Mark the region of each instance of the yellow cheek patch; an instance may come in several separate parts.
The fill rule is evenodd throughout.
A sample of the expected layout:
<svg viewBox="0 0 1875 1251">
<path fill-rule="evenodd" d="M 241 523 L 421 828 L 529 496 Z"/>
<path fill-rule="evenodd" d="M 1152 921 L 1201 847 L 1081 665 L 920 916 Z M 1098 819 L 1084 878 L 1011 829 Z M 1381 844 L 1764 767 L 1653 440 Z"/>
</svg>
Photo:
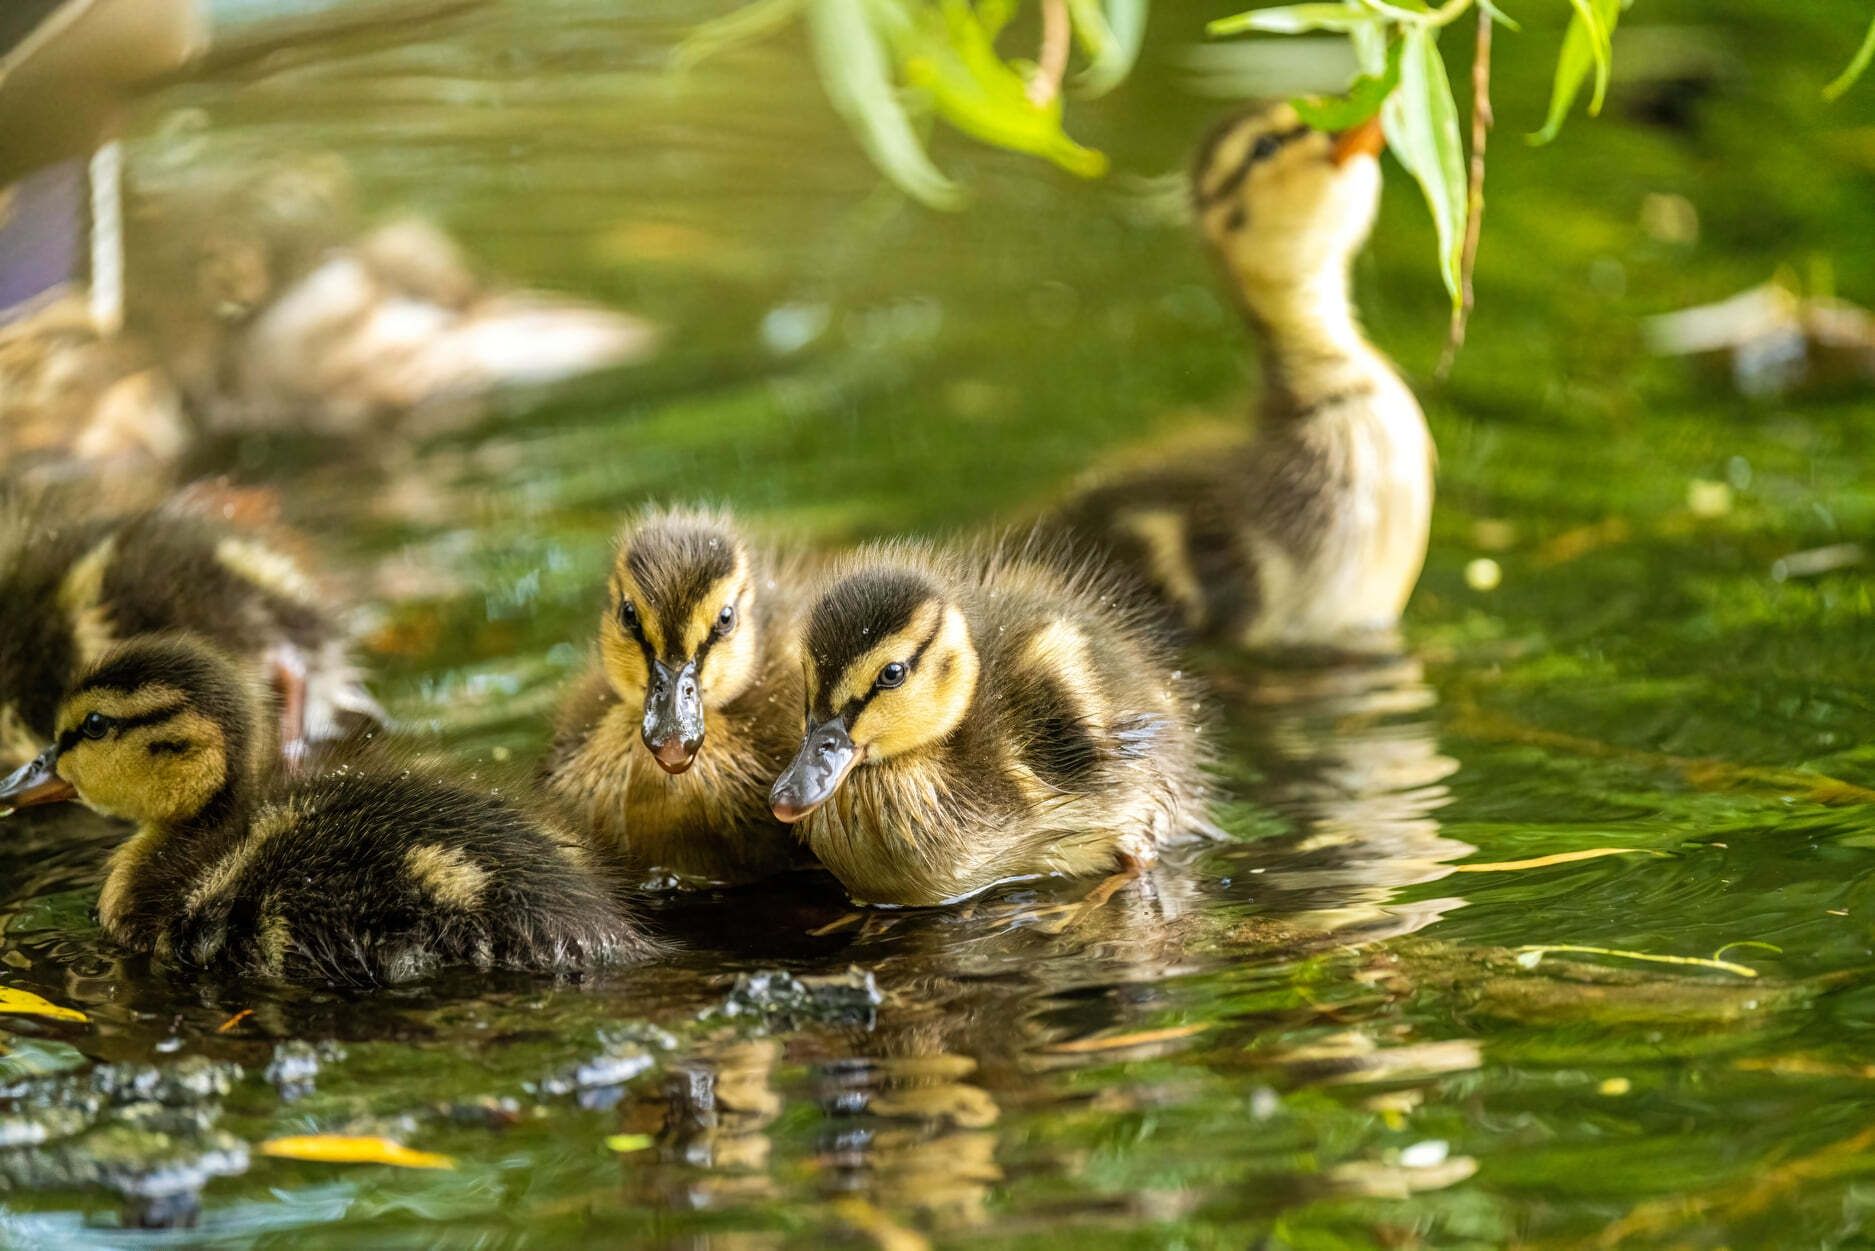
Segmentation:
<svg viewBox="0 0 1875 1251">
<path fill-rule="evenodd" d="M 940 603 L 932 602 L 920 606 L 906 625 L 883 639 L 847 666 L 834 686 L 830 707 L 837 712 L 872 689 L 881 670 L 890 662 L 910 662 L 918 649 L 939 628 L 946 610 Z"/>
<path fill-rule="evenodd" d="M 489 880 L 488 871 L 474 864 L 462 849 L 435 844 L 412 847 L 405 855 L 406 868 L 422 889 L 441 905 L 460 910 L 472 909 L 481 901 Z"/>
<path fill-rule="evenodd" d="M 865 749 L 870 759 L 881 760 L 933 743 L 950 734 L 962 722 L 974 699 L 980 663 L 970 639 L 968 626 L 956 608 L 944 609 L 937 634 L 903 687 L 881 691 L 860 714 L 851 730 L 854 742 Z"/>
<path fill-rule="evenodd" d="M 98 810 L 146 823 L 169 824 L 194 816 L 222 786 L 228 773 L 224 739 L 220 726 L 200 713 L 187 711 L 154 725 L 96 740 L 81 740 L 61 756 L 58 773 L 75 786 L 83 800 Z M 158 742 L 185 744 L 181 750 L 151 751 L 151 745 Z"/>
</svg>

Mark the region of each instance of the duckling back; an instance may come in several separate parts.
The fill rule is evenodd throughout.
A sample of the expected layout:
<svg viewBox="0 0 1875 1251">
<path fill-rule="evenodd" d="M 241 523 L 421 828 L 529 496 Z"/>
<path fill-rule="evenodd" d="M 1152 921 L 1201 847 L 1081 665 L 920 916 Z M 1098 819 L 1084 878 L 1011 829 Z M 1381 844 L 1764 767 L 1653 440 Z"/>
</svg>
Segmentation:
<svg viewBox="0 0 1875 1251">
<path fill-rule="evenodd" d="M 199 856 L 153 938 L 156 953 L 185 965 L 255 973 L 287 980 L 369 985 L 405 983 L 448 965 L 567 973 L 646 959 L 656 950 L 601 877 L 576 839 L 490 792 L 423 774 L 340 771 L 282 790 L 256 807 L 239 836 L 215 854 Z"/>
</svg>

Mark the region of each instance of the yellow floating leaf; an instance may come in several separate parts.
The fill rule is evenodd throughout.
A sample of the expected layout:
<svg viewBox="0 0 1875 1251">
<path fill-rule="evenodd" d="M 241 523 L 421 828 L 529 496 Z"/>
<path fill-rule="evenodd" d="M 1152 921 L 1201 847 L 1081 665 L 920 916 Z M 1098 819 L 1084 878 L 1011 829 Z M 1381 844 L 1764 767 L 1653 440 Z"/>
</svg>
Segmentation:
<svg viewBox="0 0 1875 1251">
<path fill-rule="evenodd" d="M 644 1150 L 654 1145 L 654 1139 L 648 1134 L 617 1134 L 604 1138 L 604 1146 L 617 1153 L 628 1154 Z"/>
<path fill-rule="evenodd" d="M 1198 1023 L 1116 1035 L 1100 1036 L 1049 1045 L 1045 1050 L 1055 1054 L 1083 1054 L 1137 1047 L 1185 1038 L 1202 1032 L 1209 1028 L 1208 1024 Z"/>
<path fill-rule="evenodd" d="M 1546 856 L 1514 861 L 1458 865 L 1453 867 L 1452 872 L 1469 873 L 1508 872 L 1626 854 L 1638 854 L 1658 856 L 1665 853 L 1639 848 L 1606 847 L 1559 853 Z"/>
<path fill-rule="evenodd" d="M 54 1004 L 38 995 L 31 992 L 14 988 L 0 987 L 0 1013 L 37 1016 L 55 1020 L 86 1022 L 90 1019 L 82 1012 Z"/>
<path fill-rule="evenodd" d="M 264 1155 L 306 1161 L 332 1163 L 369 1163 L 416 1169 L 453 1169 L 456 1162 L 449 1156 L 410 1149 L 388 1138 L 376 1136 L 322 1135 L 305 1135 L 269 1139 L 259 1145 Z"/>
</svg>

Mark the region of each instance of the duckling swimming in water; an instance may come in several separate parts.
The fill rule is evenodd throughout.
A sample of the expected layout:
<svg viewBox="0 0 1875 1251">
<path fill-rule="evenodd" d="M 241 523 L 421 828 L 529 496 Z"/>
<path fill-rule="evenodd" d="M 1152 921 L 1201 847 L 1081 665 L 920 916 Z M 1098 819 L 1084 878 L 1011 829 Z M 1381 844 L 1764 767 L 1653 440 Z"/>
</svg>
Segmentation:
<svg viewBox="0 0 1875 1251">
<path fill-rule="evenodd" d="M 1193 687 L 1171 664 L 1142 617 L 1100 575 L 1064 573 L 1053 557 L 1019 546 L 966 557 L 915 545 L 868 548 L 852 558 L 810 610 L 805 629 L 808 729 L 796 755 L 771 792 L 776 816 L 799 825 L 813 851 L 857 900 L 918 906 L 951 902 L 1012 879 L 1106 873 L 1151 863 L 1164 842 L 1202 830 L 1205 789 Z"/>
<path fill-rule="evenodd" d="M 1312 129 L 1286 104 L 1236 117 L 1215 132 L 1196 162 L 1192 194 L 1203 235 L 1234 288 L 1259 343 L 1264 383 L 1258 432 L 1248 446 L 1097 483 L 1063 504 L 1053 522 L 1077 552 L 1128 569 L 1190 634 L 1254 648 L 1361 644 L 1392 631 L 1419 576 L 1428 539 L 1433 489 L 1434 447 L 1418 402 L 1394 369 L 1360 332 L 1349 290 L 1349 266 L 1368 236 L 1378 206 L 1380 133 L 1376 122 L 1336 135 Z"/>
<path fill-rule="evenodd" d="M 770 812 L 767 789 L 794 749 L 802 678 L 795 654 L 794 606 L 785 588 L 800 578 L 745 542 L 732 520 L 720 513 L 657 509 L 634 519 L 621 532 L 600 632 L 598 661 L 567 697 L 544 771 L 547 789 L 573 820 L 637 872 L 696 885 L 744 882 L 785 870 L 803 858 L 796 839 Z"/>
<path fill-rule="evenodd" d="M 85 672 L 58 707 L 53 744 L 0 784 L 0 810 L 75 799 L 98 812 L 136 822 L 136 832 L 111 855 L 97 910 L 108 938 L 176 965 L 294 980 L 370 985 L 410 981 L 445 965 L 565 972 L 648 956 L 653 947 L 596 876 L 577 840 L 491 793 L 413 769 L 347 768 L 284 783 L 271 779 L 253 684 L 233 660 L 195 637 L 172 635 L 140 639 L 113 650 Z"/>
<path fill-rule="evenodd" d="M 8 606 L 0 635 L 0 758 L 17 765 L 51 735 L 59 702 L 69 683 L 114 644 L 143 634 L 183 629 L 200 635 L 259 669 L 277 686 L 281 709 L 277 748 L 290 762 L 300 759 L 308 743 L 334 739 L 384 715 L 363 687 L 330 594 L 296 560 L 248 528 L 214 514 L 204 494 L 181 494 L 121 515 L 95 512 L 68 490 L 0 487 L 0 602 Z"/>
</svg>

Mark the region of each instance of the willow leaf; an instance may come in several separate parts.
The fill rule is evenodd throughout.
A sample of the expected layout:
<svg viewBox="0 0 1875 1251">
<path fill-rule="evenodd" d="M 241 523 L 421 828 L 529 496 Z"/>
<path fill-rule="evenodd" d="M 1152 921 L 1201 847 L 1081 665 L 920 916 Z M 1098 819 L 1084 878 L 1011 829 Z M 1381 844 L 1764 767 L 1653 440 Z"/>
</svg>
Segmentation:
<svg viewBox="0 0 1875 1251">
<path fill-rule="evenodd" d="M 1088 96 L 1100 96 L 1118 86 L 1131 72 L 1143 40 L 1150 0 L 1078 0 L 1068 0 L 1075 35 L 1091 61 L 1076 80 L 1077 87 Z"/>
<path fill-rule="evenodd" d="M 1544 144 L 1553 140 L 1560 131 L 1591 70 L 1595 72 L 1596 86 L 1590 105 L 1590 115 L 1598 114 L 1604 101 L 1611 66 L 1612 32 L 1623 6 L 1622 0 L 1572 0 L 1576 7 L 1565 34 L 1553 82 L 1548 114 L 1543 128 L 1529 138 L 1531 143 Z"/>
<path fill-rule="evenodd" d="M 1875 20 L 1872 21 L 1862 43 L 1845 71 L 1823 89 L 1824 98 L 1831 101 L 1838 99 L 1849 90 L 1875 60 Z"/>
<path fill-rule="evenodd" d="M 1389 147 L 1420 185 L 1432 215 L 1437 236 L 1441 275 L 1456 306 L 1460 298 L 1460 267 L 1467 208 L 1466 170 L 1457 109 L 1433 32 L 1419 25 L 1403 28 L 1399 86 L 1388 98 L 1380 114 Z"/>
<path fill-rule="evenodd" d="M 865 0 L 811 0 L 807 13 L 810 40 L 830 102 L 852 128 L 874 163 L 902 190 L 932 208 L 957 209 L 963 204 L 963 191 L 932 163 L 907 113 L 892 78 L 888 53 L 871 23 Z"/>
<path fill-rule="evenodd" d="M 1403 42 L 1395 42 L 1389 48 L 1384 69 L 1379 74 L 1364 74 L 1357 78 L 1343 97 L 1316 97 L 1297 99 L 1291 102 L 1303 122 L 1317 130 L 1332 131 L 1345 130 L 1368 120 L 1378 113 L 1399 81 Z"/>
<path fill-rule="evenodd" d="M 1251 32 L 1290 34 L 1321 30 L 1347 32 L 1378 23 L 1379 17 L 1374 12 L 1351 3 L 1303 3 L 1248 11 L 1212 21 L 1207 26 L 1207 32 L 1214 36 L 1225 36 Z"/>
</svg>

